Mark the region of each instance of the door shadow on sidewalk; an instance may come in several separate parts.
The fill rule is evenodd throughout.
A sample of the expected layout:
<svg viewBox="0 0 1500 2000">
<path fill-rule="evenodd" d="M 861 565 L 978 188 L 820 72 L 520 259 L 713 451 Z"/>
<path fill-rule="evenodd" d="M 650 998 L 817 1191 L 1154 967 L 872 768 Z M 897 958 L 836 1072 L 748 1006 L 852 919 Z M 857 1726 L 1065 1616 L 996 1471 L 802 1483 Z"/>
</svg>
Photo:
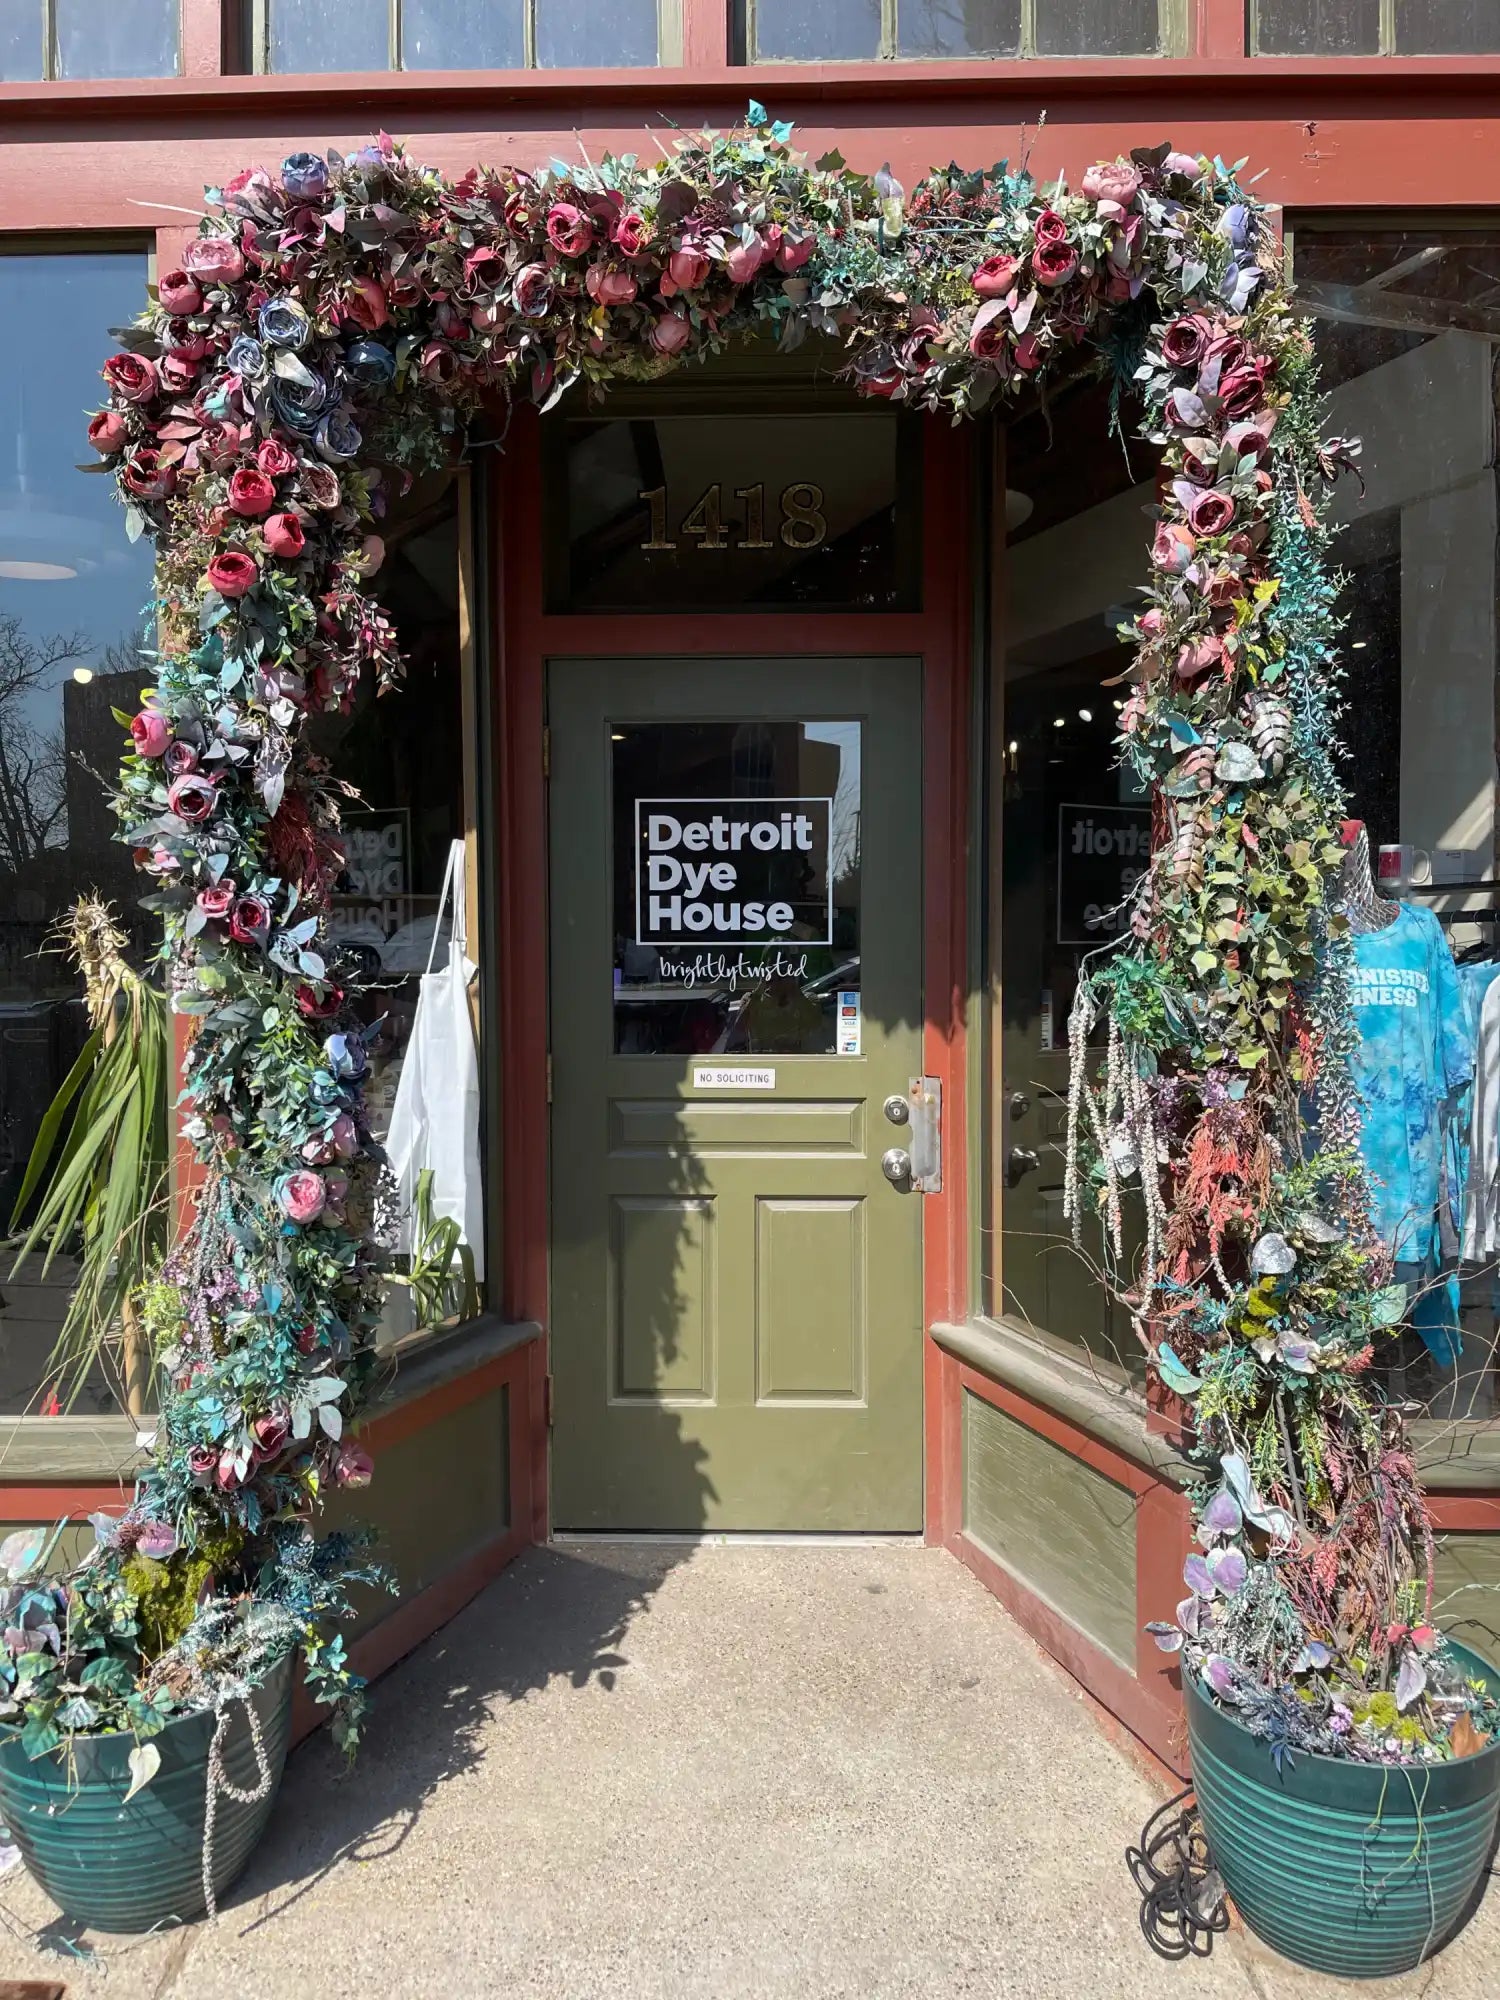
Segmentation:
<svg viewBox="0 0 1500 2000">
<path fill-rule="evenodd" d="M 379 1681 L 357 1758 L 348 1769 L 324 1730 L 292 1752 L 267 1836 L 243 1876 L 221 1903 L 228 1920 L 248 1936 L 298 1902 L 342 1862 L 373 1863 L 397 1854 L 442 1786 L 476 1769 L 484 1757 L 487 1725 L 498 1712 L 563 1677 L 579 1690 L 594 1684 L 610 1690 L 629 1656 L 623 1649 L 630 1625 L 646 1611 L 669 1571 L 689 1553 L 686 1545 L 601 1548 L 595 1555 L 532 1547 L 448 1625 Z"/>
</svg>

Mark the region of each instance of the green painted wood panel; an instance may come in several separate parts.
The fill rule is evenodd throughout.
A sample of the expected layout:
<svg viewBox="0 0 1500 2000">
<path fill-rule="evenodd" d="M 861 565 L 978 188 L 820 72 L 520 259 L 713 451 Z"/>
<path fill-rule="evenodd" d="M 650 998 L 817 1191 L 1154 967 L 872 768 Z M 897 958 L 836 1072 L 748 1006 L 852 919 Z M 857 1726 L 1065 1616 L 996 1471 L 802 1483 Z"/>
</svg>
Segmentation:
<svg viewBox="0 0 1500 2000">
<path fill-rule="evenodd" d="M 963 1452 L 964 1530 L 977 1545 L 1125 1667 L 1134 1671 L 1136 1635 L 1136 1520 L 1133 1494 L 967 1390 L 964 1395 Z"/>
<path fill-rule="evenodd" d="M 760 1403 L 840 1399 L 856 1403 L 864 1397 L 867 1345 L 865 1203 L 852 1199 L 762 1199 L 757 1204 L 756 1336 L 757 1399 Z"/>
<path fill-rule="evenodd" d="M 614 1398 L 672 1404 L 685 1400 L 711 1401 L 714 1396 L 717 1292 L 714 1267 L 715 1204 L 704 1198 L 615 1196 L 610 1205 L 610 1337 Z"/>
</svg>

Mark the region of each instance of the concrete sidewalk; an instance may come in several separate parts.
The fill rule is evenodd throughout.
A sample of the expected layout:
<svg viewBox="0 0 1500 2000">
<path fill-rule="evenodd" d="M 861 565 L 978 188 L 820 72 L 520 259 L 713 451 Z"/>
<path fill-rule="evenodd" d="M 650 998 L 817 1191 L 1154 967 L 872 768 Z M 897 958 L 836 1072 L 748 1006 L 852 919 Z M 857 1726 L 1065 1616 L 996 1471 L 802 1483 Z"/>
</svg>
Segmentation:
<svg viewBox="0 0 1500 2000">
<path fill-rule="evenodd" d="M 1322 2000 L 1360 1992 L 1480 2000 L 1500 1992 L 1500 1897 L 1425 1972 L 1371 1990 L 1296 1972 L 1240 1935 L 1219 1940 L 1211 1960 L 1166 1966 L 1143 1943 L 1123 1852 L 1158 1799 L 1149 1782 L 1102 1734 L 1084 1699 L 956 1562 L 940 1552 L 904 1547 L 740 1546 L 688 1549 L 600 1546 L 530 1551 L 467 1611 L 380 1684 L 369 1738 L 350 1776 L 322 1737 L 293 1754 L 270 1834 L 216 1924 L 142 1941 L 92 1940 L 94 1961 L 38 1953 L 32 1940 L 54 1913 L 25 1876 L 0 1882 L 11 1938 L 0 1937 L 0 1976 L 65 1979 L 70 1993 L 119 2000 L 352 2000 L 459 2000 L 498 1995 L 543 1999 L 881 2000 L 960 1995 L 1116 2000 L 1172 1992 L 1212 2000 Z"/>
</svg>

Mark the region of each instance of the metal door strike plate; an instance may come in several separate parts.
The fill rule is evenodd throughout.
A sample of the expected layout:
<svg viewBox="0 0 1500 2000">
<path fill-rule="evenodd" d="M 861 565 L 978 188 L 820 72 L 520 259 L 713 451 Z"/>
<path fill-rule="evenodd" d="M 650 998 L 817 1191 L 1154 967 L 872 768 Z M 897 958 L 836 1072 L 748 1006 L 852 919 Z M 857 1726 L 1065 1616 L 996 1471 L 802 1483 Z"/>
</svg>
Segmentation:
<svg viewBox="0 0 1500 2000">
<path fill-rule="evenodd" d="M 915 1077 L 910 1080 L 908 1095 L 910 1114 L 910 1187 L 915 1193 L 936 1194 L 942 1189 L 941 1080 L 934 1077 Z"/>
</svg>

